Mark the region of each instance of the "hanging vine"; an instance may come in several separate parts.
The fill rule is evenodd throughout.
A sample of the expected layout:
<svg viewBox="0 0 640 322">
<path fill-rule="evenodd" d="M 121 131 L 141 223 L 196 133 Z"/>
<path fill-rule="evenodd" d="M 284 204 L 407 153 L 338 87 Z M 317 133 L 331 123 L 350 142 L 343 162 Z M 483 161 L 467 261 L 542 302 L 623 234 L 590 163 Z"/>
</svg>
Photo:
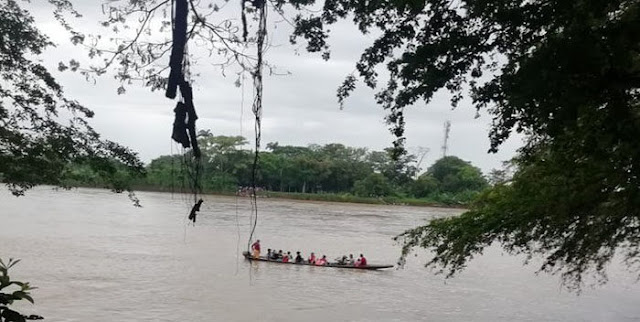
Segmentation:
<svg viewBox="0 0 640 322">
<path fill-rule="evenodd" d="M 257 224 L 258 216 L 257 193 L 256 185 L 259 168 L 259 154 L 261 135 L 262 105 L 263 93 L 263 58 L 267 33 L 266 19 L 267 9 L 266 1 L 261 0 L 256 0 L 251 2 L 258 12 L 258 27 L 256 45 L 256 55 L 257 59 L 252 74 L 254 89 L 254 97 L 252 109 L 255 119 L 254 128 L 255 132 L 254 159 L 252 165 L 251 183 L 252 189 L 252 226 L 247 245 L 247 250 L 249 250 Z M 243 5 L 242 19 L 243 23 L 243 35 L 246 39 L 247 28 L 245 15 L 244 4 Z"/>
<path fill-rule="evenodd" d="M 179 89 L 180 97 L 175 109 L 175 118 L 172 135 L 172 139 L 181 144 L 184 149 L 191 148 L 191 154 L 185 154 L 184 164 L 188 166 L 185 170 L 191 183 L 191 190 L 194 196 L 194 205 L 188 218 L 195 223 L 196 215 L 203 200 L 198 200 L 198 193 L 201 193 L 200 174 L 200 161 L 201 155 L 197 140 L 196 129 L 197 116 L 193 100 L 193 91 L 186 75 L 188 63 L 187 45 L 191 31 L 187 33 L 188 25 L 187 19 L 190 6 L 194 16 L 195 25 L 200 24 L 208 26 L 206 20 L 199 15 L 192 0 L 174 0 L 172 4 L 172 30 L 173 40 L 170 61 L 169 65 L 170 69 L 165 96 L 172 99 L 176 98 Z M 250 2 L 257 14 L 258 26 L 256 41 L 256 55 L 255 64 L 250 67 L 234 53 L 243 70 L 250 70 L 252 76 L 254 88 L 254 97 L 252 109 L 255 119 L 255 149 L 252 167 L 252 213 L 250 218 L 252 222 L 248 243 L 250 244 L 256 229 L 258 216 L 257 197 L 256 193 L 259 167 L 259 155 L 261 135 L 261 125 L 262 113 L 264 53 L 267 33 L 266 17 L 267 13 L 266 2 L 262 0 L 254 0 Z M 243 39 L 246 45 L 248 41 L 248 29 L 246 15 L 248 10 L 245 5 L 246 0 L 242 0 L 242 19 Z M 190 166 L 189 162 L 193 162 Z"/>
<path fill-rule="evenodd" d="M 174 110 L 175 116 L 171 138 L 185 149 L 180 163 L 188 185 L 194 197 L 193 203 L 198 202 L 198 194 L 202 193 L 200 150 L 198 146 L 196 122 L 198 118 L 193 97 L 193 81 L 188 74 L 189 59 L 196 63 L 199 55 L 204 55 L 210 65 L 218 67 L 224 76 L 227 68 L 239 67 L 238 75 L 242 78 L 247 71 L 252 77 L 254 87 L 253 112 L 255 119 L 255 153 L 252 168 L 253 207 L 251 219 L 253 223 L 250 238 L 254 235 L 257 222 L 257 198 L 255 192 L 258 179 L 261 131 L 263 78 L 265 67 L 271 74 L 276 70 L 263 60 L 267 45 L 267 0 L 241 0 L 241 19 L 226 18 L 218 13 L 226 7 L 228 2 L 221 2 L 193 0 L 153 0 L 148 1 L 107 1 L 101 6 L 106 19 L 99 23 L 110 30 L 108 34 L 86 34 L 67 25 L 67 30 L 73 34 L 73 44 L 85 47 L 93 61 L 90 65 L 81 65 L 76 59 L 60 63 L 60 68 L 81 73 L 88 79 L 93 79 L 111 70 L 121 85 L 118 89 L 119 94 L 125 93 L 128 86 L 138 81 L 152 90 L 163 90 L 166 97 L 177 100 Z M 255 45 L 256 55 L 248 54 L 246 49 Z M 199 44 L 189 53 L 189 42 Z M 278 2 L 274 2 L 274 9 L 279 11 Z M 257 29 L 253 35 L 252 28 Z"/>
</svg>

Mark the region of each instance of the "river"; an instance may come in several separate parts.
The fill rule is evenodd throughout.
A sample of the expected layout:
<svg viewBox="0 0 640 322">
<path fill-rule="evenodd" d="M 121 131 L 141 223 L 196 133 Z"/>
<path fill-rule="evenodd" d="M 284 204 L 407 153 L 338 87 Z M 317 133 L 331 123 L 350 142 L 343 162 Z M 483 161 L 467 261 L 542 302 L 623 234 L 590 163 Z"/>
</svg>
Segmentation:
<svg viewBox="0 0 640 322">
<path fill-rule="evenodd" d="M 23 313 L 43 315 L 47 321 L 603 321 L 640 321 L 640 287 L 634 274 L 628 272 L 619 264 L 611 264 L 609 284 L 595 288 L 586 287 L 579 296 L 563 288 L 557 276 L 535 273 L 536 265 L 522 266 L 523 258 L 505 255 L 496 246 L 472 261 L 467 270 L 450 280 L 423 267 L 428 255 L 411 256 L 405 269 L 378 271 L 360 271 L 246 262 L 239 253 L 246 248 L 251 208 L 248 198 L 206 196 L 195 226 L 187 224 L 185 216 L 191 205 L 191 197 L 177 194 L 138 192 L 143 208 L 135 208 L 125 195 L 97 189 L 55 190 L 49 187 L 38 187 L 19 199 L 0 189 L 0 258 L 18 257 L 23 261 L 12 269 L 12 278 L 28 281 L 39 288 L 32 292 L 37 304 L 19 305 Z M 330 258 L 347 253 L 364 253 L 371 263 L 396 263 L 400 247 L 391 239 L 395 235 L 435 217 L 453 215 L 461 211 L 433 208 L 305 202 L 261 199 L 258 205 L 259 214 L 256 235 L 262 242 L 262 247 L 325 254 Z"/>
</svg>

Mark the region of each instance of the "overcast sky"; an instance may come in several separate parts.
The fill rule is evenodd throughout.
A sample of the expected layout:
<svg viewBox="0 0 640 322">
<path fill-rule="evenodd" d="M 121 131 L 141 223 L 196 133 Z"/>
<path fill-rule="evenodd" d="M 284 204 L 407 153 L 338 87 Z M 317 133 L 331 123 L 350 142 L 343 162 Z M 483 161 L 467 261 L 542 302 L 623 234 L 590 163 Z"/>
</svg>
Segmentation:
<svg viewBox="0 0 640 322">
<path fill-rule="evenodd" d="M 269 49 L 266 59 L 281 70 L 292 74 L 284 76 L 266 76 L 264 80 L 263 144 L 276 141 L 283 145 L 299 145 L 335 143 L 378 150 L 390 146 L 394 139 L 384 121 L 385 112 L 373 100 L 374 91 L 362 86 L 348 99 L 343 110 L 339 109 L 335 93 L 343 78 L 354 70 L 355 63 L 366 46 L 372 42 L 373 37 L 360 34 L 354 26 L 346 22 L 333 27 L 332 48 L 332 59 L 324 62 L 319 55 L 307 53 L 289 44 L 287 40 L 291 30 L 286 24 L 270 25 L 269 31 L 274 47 Z M 119 142 L 137 151 L 145 163 L 158 156 L 178 152 L 178 147 L 170 141 L 175 102 L 165 98 L 163 92 L 154 92 L 138 86 L 129 86 L 126 95 L 117 95 L 116 90 L 119 85 L 109 76 L 98 79 L 97 83 L 87 82 L 78 74 L 56 72 L 58 62 L 86 57 L 84 50 L 68 43 L 69 34 L 52 18 L 51 7 L 37 0 L 31 7 L 38 25 L 58 46 L 46 51 L 42 62 L 54 72 L 70 98 L 76 99 L 97 113 L 91 123 L 105 138 Z M 422 165 L 424 169 L 442 155 L 443 125 L 446 120 L 452 121 L 448 154 L 458 156 L 480 167 L 484 172 L 500 167 L 502 161 L 510 159 L 521 144 L 521 138 L 514 138 L 505 143 L 498 154 L 488 154 L 490 117 L 485 112 L 475 119 L 476 111 L 468 101 L 463 101 L 454 111 L 450 108 L 448 93 L 439 93 L 430 104 L 419 103 L 406 111 L 406 144 L 410 151 L 422 146 L 430 149 Z M 199 118 L 197 125 L 199 129 L 209 129 L 216 135 L 242 135 L 253 140 L 253 120 L 251 112 L 252 84 L 247 80 L 244 91 L 234 85 L 236 78 L 232 73 L 225 77 L 202 58 L 192 69 L 202 75 L 196 81 L 194 99 Z M 79 10 L 85 18 L 70 21 L 82 30 L 104 30 L 99 27 L 101 1 L 82 1 Z"/>
</svg>

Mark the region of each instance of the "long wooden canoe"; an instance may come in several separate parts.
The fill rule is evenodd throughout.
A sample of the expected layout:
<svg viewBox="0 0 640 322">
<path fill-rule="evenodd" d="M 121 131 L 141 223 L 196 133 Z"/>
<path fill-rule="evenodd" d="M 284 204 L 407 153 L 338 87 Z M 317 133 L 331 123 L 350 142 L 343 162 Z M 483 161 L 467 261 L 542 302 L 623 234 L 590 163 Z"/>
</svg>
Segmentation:
<svg viewBox="0 0 640 322">
<path fill-rule="evenodd" d="M 306 263 L 284 262 L 276 260 L 270 260 L 263 256 L 256 258 L 250 255 L 250 253 L 245 251 L 243 254 L 246 259 L 250 261 L 260 261 L 273 263 L 293 265 L 300 265 L 320 267 L 327 267 L 338 268 L 353 269 L 370 270 L 374 270 L 390 268 L 395 267 L 392 265 L 376 265 L 358 266 L 358 267 L 350 265 L 342 265 L 335 263 L 330 263 L 324 266 L 317 266 L 313 264 Z"/>
</svg>

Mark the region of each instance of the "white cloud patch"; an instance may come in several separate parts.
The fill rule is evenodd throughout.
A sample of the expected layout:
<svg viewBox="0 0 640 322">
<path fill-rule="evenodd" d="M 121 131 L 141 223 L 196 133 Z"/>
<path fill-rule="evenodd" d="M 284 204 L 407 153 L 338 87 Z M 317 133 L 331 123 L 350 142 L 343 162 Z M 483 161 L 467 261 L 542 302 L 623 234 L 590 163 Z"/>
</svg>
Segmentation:
<svg viewBox="0 0 640 322">
<path fill-rule="evenodd" d="M 290 46 L 287 41 L 291 28 L 283 22 L 269 31 L 273 45 L 265 58 L 280 71 L 292 74 L 266 76 L 264 82 L 263 143 L 275 141 L 285 145 L 298 145 L 336 143 L 379 150 L 389 146 L 394 139 L 384 121 L 385 112 L 373 100 L 374 91 L 361 85 L 346 102 L 344 110 L 340 110 L 336 98 L 336 90 L 346 75 L 354 71 L 355 62 L 374 36 L 361 34 L 348 22 L 341 22 L 332 28 L 332 59 L 324 62 L 318 54 L 304 53 L 304 44 Z M 165 98 L 163 92 L 154 92 L 136 85 L 128 86 L 126 95 L 116 95 L 117 82 L 109 76 L 103 76 L 95 84 L 85 81 L 79 74 L 55 72 L 68 95 L 94 110 L 97 114 L 91 124 L 106 138 L 120 142 L 139 152 L 144 161 L 149 161 L 157 156 L 177 151 L 170 142 L 175 102 Z M 498 154 L 486 154 L 489 147 L 488 132 L 491 119 L 485 115 L 476 118 L 476 112 L 468 101 L 463 101 L 457 109 L 451 110 L 447 93 L 440 93 L 427 105 L 420 103 L 406 110 L 406 134 L 408 147 L 426 147 L 430 149 L 422 166 L 427 166 L 440 156 L 443 137 L 443 124 L 447 119 L 452 122 L 448 153 L 471 161 L 486 171 L 500 166 L 502 161 L 511 158 L 520 144 L 521 137 L 509 140 Z M 199 118 L 199 129 L 211 129 L 215 135 L 242 135 L 253 141 L 252 86 L 250 78 L 245 79 L 244 92 L 233 84 L 238 77 L 231 71 L 227 71 L 226 78 L 203 58 L 191 70 L 200 74 L 194 87 L 194 98 Z M 51 7 L 40 4 L 30 4 L 39 27 L 58 44 L 45 53 L 44 64 L 53 71 L 57 69 L 58 62 L 74 58 L 86 62 L 86 54 L 81 47 L 74 46 L 68 42 L 68 35 L 51 16 Z M 84 2 L 79 8 L 85 18 L 70 21 L 84 30 L 101 30 L 96 21 L 101 19 L 99 6 L 93 7 Z"/>
</svg>

